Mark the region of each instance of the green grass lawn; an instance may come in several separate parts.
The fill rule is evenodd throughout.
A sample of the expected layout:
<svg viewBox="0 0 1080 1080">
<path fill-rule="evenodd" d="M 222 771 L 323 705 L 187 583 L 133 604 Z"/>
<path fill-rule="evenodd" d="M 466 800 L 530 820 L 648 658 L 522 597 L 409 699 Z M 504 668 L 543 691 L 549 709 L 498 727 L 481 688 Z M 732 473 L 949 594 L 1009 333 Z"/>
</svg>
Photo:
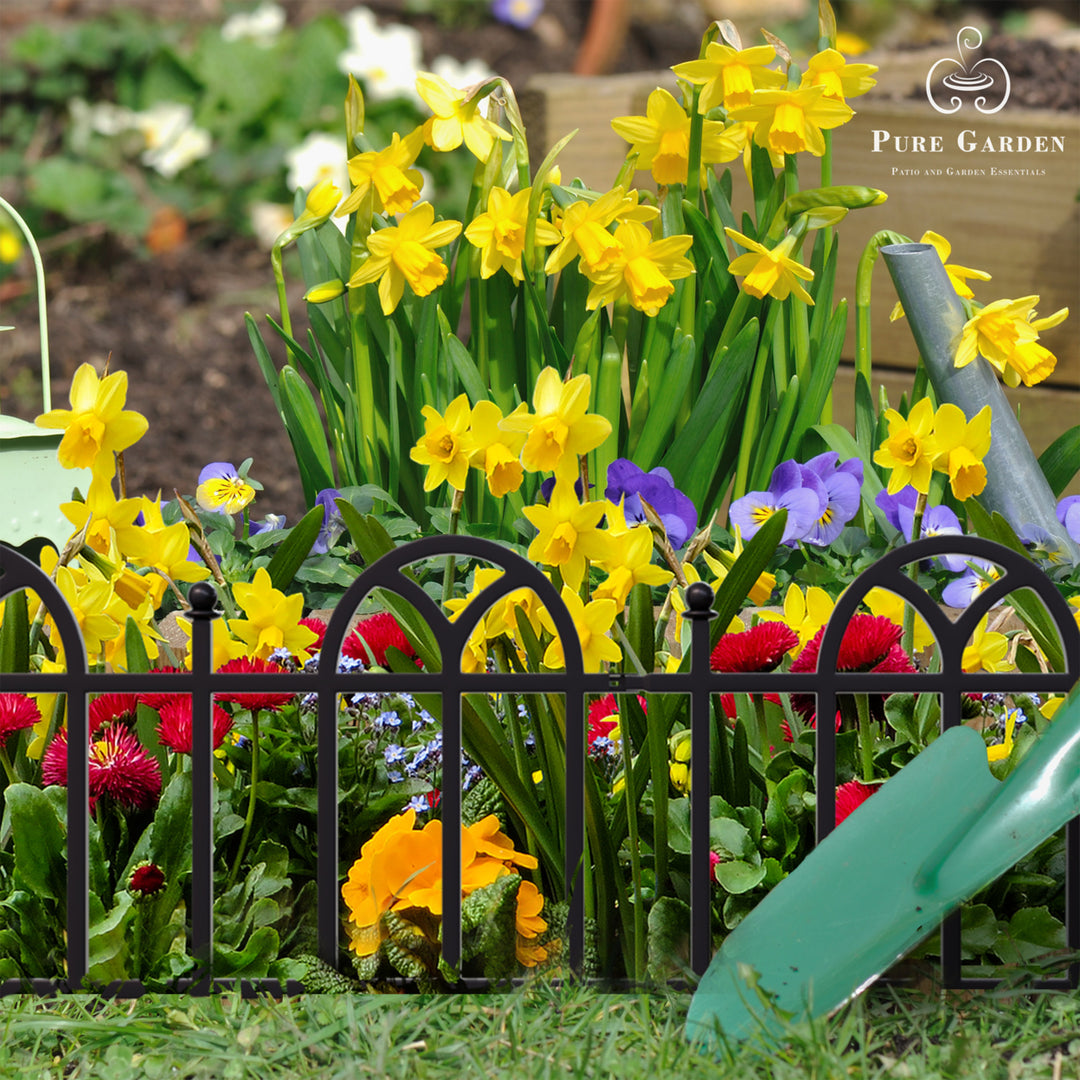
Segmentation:
<svg viewBox="0 0 1080 1080">
<path fill-rule="evenodd" d="M 503 995 L 343 996 L 314 995 L 283 1001 L 245 1001 L 234 995 L 199 1000 L 166 995 L 105 1004 L 92 996 L 49 1001 L 15 997 L 0 1001 L 0 1077 L 124 1079 L 145 1078 L 244 1080 L 375 1077 L 420 1080 L 473 1077 L 617 1077 L 622 1080 L 698 1077 L 776 1078 L 891 1077 L 1080 1078 L 1080 996 L 1067 994 L 945 996 L 884 988 L 872 991 L 825 1023 L 793 1029 L 773 1047 L 742 1046 L 731 1059 L 717 1061 L 691 1049 L 681 1037 L 689 996 L 668 991 L 614 995 L 578 987 L 555 989 L 539 984 Z"/>
</svg>

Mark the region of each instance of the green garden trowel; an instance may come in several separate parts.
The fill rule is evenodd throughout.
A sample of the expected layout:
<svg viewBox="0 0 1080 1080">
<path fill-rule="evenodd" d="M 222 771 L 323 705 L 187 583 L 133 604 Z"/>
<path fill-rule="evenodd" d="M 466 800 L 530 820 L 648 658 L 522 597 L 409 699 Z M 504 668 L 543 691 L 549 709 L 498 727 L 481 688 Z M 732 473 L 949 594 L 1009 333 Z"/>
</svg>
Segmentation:
<svg viewBox="0 0 1080 1080">
<path fill-rule="evenodd" d="M 786 1016 L 798 1021 L 826 1015 L 857 994 L 932 931 L 950 911 L 1008 869 L 1080 812 L 1080 688 L 1074 688 L 1051 724 L 1012 773 L 1000 783 L 989 773 L 985 743 L 978 733 L 964 725 L 948 730 L 886 783 L 820 843 L 794 872 L 778 884 L 726 939 L 695 991 L 687 1019 L 687 1037 L 716 1045 L 720 1038 L 736 1042 L 758 1031 L 779 1032 Z"/>
</svg>

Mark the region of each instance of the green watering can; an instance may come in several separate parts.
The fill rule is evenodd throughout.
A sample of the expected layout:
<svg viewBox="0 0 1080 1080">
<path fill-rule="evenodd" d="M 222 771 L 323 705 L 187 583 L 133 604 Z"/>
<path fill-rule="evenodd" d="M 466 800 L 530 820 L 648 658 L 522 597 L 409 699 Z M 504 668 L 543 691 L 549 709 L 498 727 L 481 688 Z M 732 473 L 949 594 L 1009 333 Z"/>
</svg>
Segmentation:
<svg viewBox="0 0 1080 1080">
<path fill-rule="evenodd" d="M 59 504 L 70 500 L 76 486 L 86 495 L 91 477 L 90 471 L 65 469 L 58 461 L 57 453 L 63 434 L 38 427 L 30 422 L 9 416 L 0 416 L 0 540 L 14 546 L 39 537 L 52 541 L 60 549 L 73 531 L 72 523 L 59 511 Z M 34 259 L 38 288 L 43 413 L 51 409 L 50 375 L 44 275 L 38 248 L 25 220 L 1 197 L 0 205 L 18 225 L 26 238 Z"/>
<path fill-rule="evenodd" d="M 1076 687 L 1022 762 L 1000 783 L 988 772 L 985 742 L 977 732 L 963 725 L 946 731 L 831 832 L 789 876 L 780 882 L 725 940 L 695 991 L 686 1022 L 687 1037 L 716 1046 L 720 1039 L 735 1043 L 759 1031 L 780 1034 L 785 1014 L 797 1021 L 823 1016 L 854 997 L 931 932 L 948 913 L 1021 859 L 1080 812 L 1080 689 Z"/>
</svg>

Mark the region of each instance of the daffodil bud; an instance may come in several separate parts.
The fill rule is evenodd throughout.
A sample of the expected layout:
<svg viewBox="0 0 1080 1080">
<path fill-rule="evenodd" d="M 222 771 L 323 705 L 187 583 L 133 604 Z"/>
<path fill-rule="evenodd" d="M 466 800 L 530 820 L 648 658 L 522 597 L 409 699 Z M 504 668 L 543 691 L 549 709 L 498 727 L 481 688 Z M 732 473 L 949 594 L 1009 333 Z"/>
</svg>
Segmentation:
<svg viewBox="0 0 1080 1080">
<path fill-rule="evenodd" d="M 275 240 L 274 249 L 277 253 L 303 233 L 324 223 L 330 217 L 342 198 L 342 191 L 328 179 L 324 179 L 311 188 L 307 195 L 304 209 L 292 224 Z"/>
<path fill-rule="evenodd" d="M 775 215 L 770 226 L 769 234 L 772 239 L 778 239 L 792 222 L 801 215 L 819 213 L 827 208 L 834 213 L 839 209 L 850 210 L 879 205 L 887 199 L 887 194 L 879 189 L 856 185 L 841 185 L 806 190 L 797 193 L 784 200 Z M 833 223 L 824 219 L 820 223 L 808 223 L 807 228 L 817 228 Z"/>
<path fill-rule="evenodd" d="M 345 291 L 345 284 L 339 279 L 335 278 L 331 280 L 315 285 L 304 294 L 304 300 L 310 303 L 324 303 L 340 297 Z"/>
</svg>

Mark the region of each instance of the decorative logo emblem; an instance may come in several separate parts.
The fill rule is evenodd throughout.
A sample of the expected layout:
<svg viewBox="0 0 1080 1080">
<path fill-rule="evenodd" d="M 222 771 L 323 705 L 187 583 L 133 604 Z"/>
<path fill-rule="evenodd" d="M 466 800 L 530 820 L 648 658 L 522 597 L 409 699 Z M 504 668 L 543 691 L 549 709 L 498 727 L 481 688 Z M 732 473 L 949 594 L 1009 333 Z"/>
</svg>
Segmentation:
<svg viewBox="0 0 1080 1080">
<path fill-rule="evenodd" d="M 949 115 L 959 111 L 965 100 L 961 95 L 976 95 L 972 102 L 977 111 L 986 115 L 997 113 L 1004 107 L 1010 95 L 1010 80 L 1007 70 L 999 60 L 988 57 L 979 60 L 969 67 L 966 54 L 977 49 L 982 45 L 982 34 L 976 27 L 965 26 L 957 34 L 957 45 L 960 59 L 946 57 L 939 60 L 930 68 L 926 80 L 926 92 L 929 103 L 939 113 Z M 942 86 L 949 92 L 948 105 L 943 106 L 934 100 L 933 85 L 935 74 L 942 65 L 954 65 L 956 69 L 943 77 Z M 986 91 L 1002 85 L 1004 90 L 1001 101 L 992 108 L 986 108 Z M 985 65 L 995 66 L 1001 74 L 978 70 Z M 973 41 L 967 37 L 969 33 L 973 36 Z"/>
</svg>

